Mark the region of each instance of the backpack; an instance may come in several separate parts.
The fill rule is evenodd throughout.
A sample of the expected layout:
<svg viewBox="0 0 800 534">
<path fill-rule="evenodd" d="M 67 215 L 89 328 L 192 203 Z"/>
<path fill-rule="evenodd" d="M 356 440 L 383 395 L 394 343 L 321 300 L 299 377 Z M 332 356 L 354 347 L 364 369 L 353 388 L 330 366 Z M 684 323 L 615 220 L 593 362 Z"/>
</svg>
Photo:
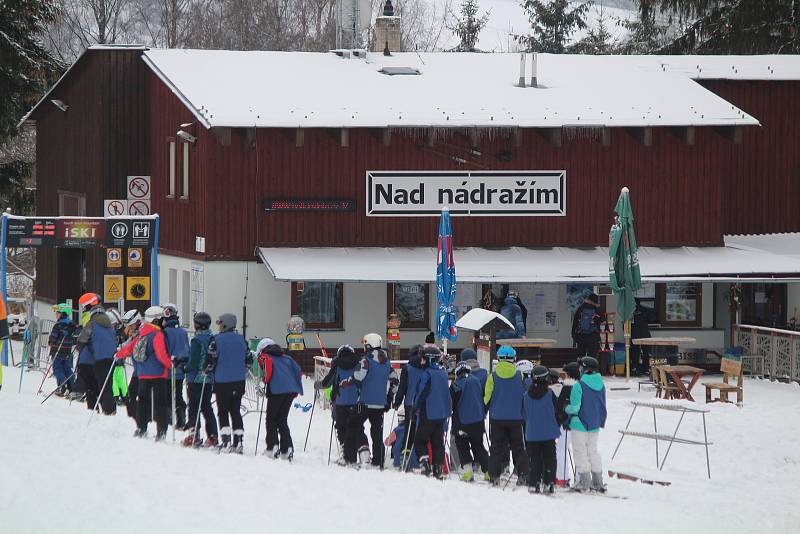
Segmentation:
<svg viewBox="0 0 800 534">
<path fill-rule="evenodd" d="M 147 359 L 147 343 L 148 341 L 147 336 L 140 336 L 136 341 L 132 353 L 132 359 L 137 362 L 142 363 Z"/>
<path fill-rule="evenodd" d="M 578 321 L 576 330 L 578 334 L 592 334 L 598 331 L 594 319 L 595 313 L 593 308 L 587 305 L 582 308 L 579 313 Z"/>
</svg>

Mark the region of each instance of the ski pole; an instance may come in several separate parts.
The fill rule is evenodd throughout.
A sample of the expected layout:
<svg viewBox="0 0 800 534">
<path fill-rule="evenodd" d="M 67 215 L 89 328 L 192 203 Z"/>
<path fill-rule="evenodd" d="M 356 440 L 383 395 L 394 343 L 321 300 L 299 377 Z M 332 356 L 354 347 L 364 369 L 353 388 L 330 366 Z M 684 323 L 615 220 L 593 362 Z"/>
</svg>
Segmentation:
<svg viewBox="0 0 800 534">
<path fill-rule="evenodd" d="M 331 420 L 331 425 L 329 443 L 328 459 L 327 463 L 328 467 L 330 464 L 333 438 L 334 428 L 334 423 L 335 421 L 332 415 Z M 337 441 L 337 446 L 338 444 L 338 439 Z"/>
<path fill-rule="evenodd" d="M 171 411 L 172 433 L 172 438 L 173 444 L 175 441 L 176 412 L 176 384 L 175 361 L 174 357 L 172 360 L 173 364 L 170 375 L 171 391 Z"/>
<path fill-rule="evenodd" d="M 53 394 L 61 388 L 61 386 L 58 386 L 52 390 L 43 400 L 40 404 L 44 404 Z M 73 372 L 65 381 L 66 383 L 77 374 L 77 371 L 73 371 Z"/>
<path fill-rule="evenodd" d="M 197 411 L 196 420 L 194 425 L 193 444 L 193 448 L 196 442 L 199 431 L 199 425 L 200 415 L 202 410 L 203 404 L 204 393 L 206 381 L 206 373 L 202 374 L 203 382 L 201 388 L 201 394 L 197 406 Z"/>
<path fill-rule="evenodd" d="M 44 374 L 42 381 L 37 391 L 37 395 L 42 392 L 42 388 L 54 365 L 55 359 L 57 358 L 63 344 L 64 338 L 65 340 L 66 335 L 62 337 L 62 338 L 57 349 L 53 355 L 46 371 Z"/>
<path fill-rule="evenodd" d="M 303 451 L 306 452 L 307 445 L 310 432 L 311 423 L 312 423 L 315 405 L 316 405 L 319 392 L 316 388 L 314 399 L 312 406 L 309 422 L 305 439 L 304 447 Z"/>
<path fill-rule="evenodd" d="M 504 492 L 509 483 L 513 475 L 516 470 L 516 466 L 515 468 L 510 470 L 508 477 L 502 489 Z"/>
<path fill-rule="evenodd" d="M 403 472 L 407 472 L 410 465 L 411 451 L 408 450 L 408 446 L 411 433 L 411 426 L 414 422 L 413 412 L 407 420 L 408 422 L 406 430 L 406 437 L 404 450 L 405 456 L 403 459 L 403 463 L 402 468 Z M 415 429 L 416 432 L 416 426 Z"/>
<path fill-rule="evenodd" d="M 25 358 L 26 358 L 25 353 L 25 346 L 23 349 L 23 354 L 22 359 L 20 363 L 20 377 L 19 384 L 18 393 L 21 393 L 21 389 L 23 380 L 23 375 L 25 368 L 25 363 L 26 365 Z M 12 361 L 14 361 L 13 344 L 9 337 L 9 348 L 11 353 Z"/>
<path fill-rule="evenodd" d="M 109 372 L 107 374 L 102 387 L 99 393 L 91 414 L 89 419 L 87 423 L 87 427 L 89 426 L 93 417 L 96 412 L 104 391 L 108 383 L 109 378 L 114 368 L 114 362 L 112 361 L 109 368 Z"/>
<path fill-rule="evenodd" d="M 256 442 L 255 447 L 254 456 L 257 456 L 257 452 L 260 439 L 260 433 L 262 424 L 262 420 L 264 412 L 264 408 L 266 403 L 266 393 L 265 391 L 261 393 L 261 399 L 259 413 L 259 421 L 258 425 Z M 260 387 L 257 386 L 257 392 L 261 392 Z"/>
</svg>

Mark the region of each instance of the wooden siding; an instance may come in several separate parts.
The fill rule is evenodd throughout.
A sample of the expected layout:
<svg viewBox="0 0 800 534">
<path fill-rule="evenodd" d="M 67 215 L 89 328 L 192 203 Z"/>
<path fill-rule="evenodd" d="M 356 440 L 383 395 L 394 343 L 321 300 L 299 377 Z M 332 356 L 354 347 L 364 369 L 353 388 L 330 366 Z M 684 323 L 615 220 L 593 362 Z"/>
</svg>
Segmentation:
<svg viewBox="0 0 800 534">
<path fill-rule="evenodd" d="M 800 231 L 800 151 L 797 146 L 800 139 L 800 81 L 719 81 L 703 82 L 706 87 L 758 119 L 763 127 L 745 129 L 742 142 L 731 154 L 731 158 L 724 162 L 722 189 L 724 230 L 725 234 L 752 234 Z"/>
<path fill-rule="evenodd" d="M 37 173 L 36 214 L 58 215 L 58 190 L 69 191 L 86 195 L 86 216 L 102 216 L 104 198 L 125 198 L 126 176 L 149 173 L 147 142 L 147 88 L 145 84 L 145 67 L 140 58 L 141 50 L 94 51 L 90 49 L 80 60 L 51 96 L 70 105 L 66 114 L 45 101 L 32 117 L 36 122 Z M 78 297 L 64 294 L 59 288 L 56 250 L 41 249 L 37 255 L 37 271 L 36 292 L 38 297 L 50 300 Z M 88 249 L 86 255 L 87 277 L 86 288 L 96 291 L 102 290 L 102 276 L 105 265 L 105 252 L 100 249 Z"/>
</svg>

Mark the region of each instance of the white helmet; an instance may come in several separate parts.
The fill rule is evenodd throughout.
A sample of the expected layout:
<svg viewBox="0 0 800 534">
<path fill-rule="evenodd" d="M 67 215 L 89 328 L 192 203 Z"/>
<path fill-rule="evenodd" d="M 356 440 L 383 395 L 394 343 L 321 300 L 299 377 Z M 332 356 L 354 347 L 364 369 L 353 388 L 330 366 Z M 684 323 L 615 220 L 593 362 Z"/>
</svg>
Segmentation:
<svg viewBox="0 0 800 534">
<path fill-rule="evenodd" d="M 365 335 L 362 339 L 362 343 L 364 346 L 365 350 L 378 349 L 382 348 L 383 340 L 381 336 L 375 333 L 370 333 Z"/>
<path fill-rule="evenodd" d="M 274 340 L 270 338 L 264 338 L 259 341 L 259 342 L 257 346 L 256 353 L 259 354 L 265 349 L 270 346 L 276 344 Z"/>
<path fill-rule="evenodd" d="M 151 306 L 145 310 L 144 316 L 144 320 L 148 323 L 153 323 L 163 317 L 163 313 L 164 311 L 162 307 L 158 306 Z"/>
<path fill-rule="evenodd" d="M 133 309 L 128 311 L 124 314 L 122 318 L 122 322 L 125 327 L 129 327 L 137 324 L 142 322 L 142 317 L 138 310 Z"/>
<path fill-rule="evenodd" d="M 105 312 L 110 322 L 114 328 L 118 328 L 122 322 L 119 312 L 114 308 L 109 308 Z"/>
<path fill-rule="evenodd" d="M 178 316 L 178 309 L 176 305 L 171 303 L 167 303 L 162 306 L 163 310 L 163 316 L 165 317 Z"/>
<path fill-rule="evenodd" d="M 516 370 L 520 372 L 524 375 L 528 375 L 532 374 L 534 366 L 530 360 L 520 360 L 515 363 Z"/>
</svg>

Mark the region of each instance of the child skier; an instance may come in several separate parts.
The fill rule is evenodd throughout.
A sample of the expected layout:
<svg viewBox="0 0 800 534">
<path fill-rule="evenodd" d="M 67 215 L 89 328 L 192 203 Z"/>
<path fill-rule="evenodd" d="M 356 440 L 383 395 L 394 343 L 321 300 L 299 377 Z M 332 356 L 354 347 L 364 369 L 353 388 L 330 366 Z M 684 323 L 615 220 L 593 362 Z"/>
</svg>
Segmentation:
<svg viewBox="0 0 800 534">
<path fill-rule="evenodd" d="M 523 377 L 523 383 L 525 391 L 532 385 L 533 381 L 532 376 L 534 365 L 530 360 L 520 360 L 515 363 L 515 369 L 521 373 Z"/>
<path fill-rule="evenodd" d="M 517 352 L 511 347 L 503 344 L 497 352 L 499 361 L 495 369 L 488 377 L 484 397 L 484 403 L 489 409 L 490 439 L 490 459 L 489 470 L 492 484 L 498 485 L 503 462 L 508 455 L 510 448 L 518 476 L 517 485 L 526 485 L 530 468 L 523 441 L 523 420 L 522 407 L 524 391 L 522 374 L 515 369 L 514 362 Z"/>
<path fill-rule="evenodd" d="M 530 463 L 529 485 L 532 492 L 539 493 L 543 491 L 550 494 L 554 493 L 556 462 L 556 454 L 555 441 L 560 435 L 559 427 L 556 416 L 557 398 L 549 387 L 550 383 L 549 371 L 545 366 L 537 365 L 532 370 L 532 383 L 524 397 L 523 410 L 525 421 L 525 433 L 526 447 Z"/>
<path fill-rule="evenodd" d="M 162 441 L 166 436 L 170 410 L 168 393 L 169 389 L 168 379 L 171 362 L 167 352 L 163 333 L 158 325 L 164 310 L 158 306 L 151 306 L 145 311 L 144 322 L 138 330 L 136 337 L 117 351 L 116 358 L 123 359 L 130 356 L 134 362 L 134 367 L 138 378 L 137 389 L 136 415 L 137 427 L 134 437 L 145 437 L 151 413 L 151 402 L 157 429 L 156 441 Z"/>
<path fill-rule="evenodd" d="M 414 396 L 421 376 L 424 371 L 424 367 L 421 362 L 422 360 L 422 345 L 414 345 L 409 350 L 408 363 L 402 366 L 398 388 L 394 398 L 393 409 L 398 410 L 402 405 L 405 415 L 405 427 L 403 447 L 402 451 L 405 459 L 410 454 L 413 449 L 415 430 L 416 432 L 416 420 L 414 414 Z"/>
<path fill-rule="evenodd" d="M 415 396 L 418 424 L 416 431 L 414 444 L 422 473 L 427 476 L 433 475 L 438 479 L 443 478 L 443 467 L 445 459 L 444 438 L 444 426 L 453 411 L 449 393 L 447 372 L 439 365 L 441 354 L 438 348 L 434 346 L 426 346 L 422 353 L 422 362 L 426 370 L 420 378 Z M 432 459 L 428 455 L 428 441 L 431 445 Z"/>
<path fill-rule="evenodd" d="M 385 449 L 383 443 L 383 415 L 388 411 L 397 389 L 398 379 L 386 353 L 382 348 L 382 338 L 379 334 L 371 333 L 363 336 L 364 356 L 351 377 L 341 382 L 340 387 L 358 386 L 359 396 L 355 411 L 349 418 L 344 447 L 345 459 L 348 464 L 355 464 L 358 459 L 365 463 L 369 452 L 365 445 L 361 445 L 361 437 L 364 433 L 364 422 L 369 421 L 372 446 L 371 466 L 383 468 L 385 456 Z"/>
<path fill-rule="evenodd" d="M 176 430 L 187 430 L 189 426 L 186 419 L 186 404 L 183 395 L 184 367 L 189 357 L 189 340 L 187 331 L 181 327 L 176 304 L 164 304 L 164 317 L 162 321 L 162 329 L 166 338 L 167 349 L 173 363 L 174 379 L 172 376 L 171 394 L 174 395 L 175 403 Z"/>
<path fill-rule="evenodd" d="M 591 489 L 596 491 L 605 492 L 602 474 L 602 461 L 596 446 L 600 429 L 604 427 L 607 418 L 605 388 L 600 374 L 598 361 L 592 357 L 584 357 L 579 360 L 581 373 L 580 381 L 572 389 L 570 395 L 570 403 L 565 410 L 570 417 L 570 428 L 572 432 L 572 443 L 577 474 L 576 491 L 587 491 Z"/>
<path fill-rule="evenodd" d="M 466 482 L 472 482 L 475 471 L 482 472 L 488 481 L 488 455 L 483 442 L 485 430 L 484 422 L 485 416 L 485 410 L 483 402 L 483 389 L 479 379 L 471 374 L 471 369 L 469 363 L 463 361 L 455 367 L 456 379 L 450 387 L 451 398 L 453 407 L 452 432 L 455 436 L 455 441 L 462 470 L 461 479 Z"/>
<path fill-rule="evenodd" d="M 114 359 L 114 369 L 112 373 L 111 382 L 112 394 L 118 406 L 126 403 L 128 398 L 128 390 L 127 379 L 125 369 L 125 359 Z M 117 346 L 121 345 L 126 339 L 121 317 L 115 308 L 110 308 L 105 312 L 115 332 Z"/>
<path fill-rule="evenodd" d="M 340 450 L 343 452 L 349 420 L 358 402 L 359 395 L 358 388 L 350 387 L 345 388 L 338 386 L 343 382 L 348 380 L 352 377 L 359 362 L 353 347 L 349 345 L 341 345 L 337 351 L 337 355 L 331 363 L 331 369 L 322 380 L 315 382 L 315 389 L 319 390 L 332 387 L 331 401 L 333 405 L 332 414 Z M 362 432 L 359 447 L 368 443 L 366 436 Z M 345 462 L 343 455 L 337 463 Z"/>
<path fill-rule="evenodd" d="M 135 340 L 142 322 L 142 317 L 138 310 L 133 309 L 126 312 L 122 318 L 122 322 L 125 339 L 123 346 Z M 138 398 L 138 380 L 135 363 L 134 365 L 130 381 L 127 387 L 127 399 L 126 410 L 128 416 L 136 420 L 136 405 Z M 120 362 L 125 360 L 118 358 L 115 363 Z"/>
<path fill-rule="evenodd" d="M 206 357 L 213 337 L 210 331 L 211 321 L 210 315 L 205 312 L 197 312 L 193 318 L 195 334 L 190 343 L 189 356 L 185 371 L 189 401 L 188 410 L 189 418 L 187 422 L 190 426 L 190 433 L 182 442 L 186 446 L 198 447 L 202 445 L 215 448 L 218 444 L 218 429 L 214 413 L 211 405 L 212 387 L 211 377 L 206 371 Z M 205 423 L 206 438 L 204 442 L 200 437 L 199 426 L 199 416 L 201 412 Z"/>
<path fill-rule="evenodd" d="M 228 313 L 222 313 L 216 322 L 219 332 L 210 345 L 208 351 L 214 376 L 214 391 L 216 398 L 221 440 L 218 449 L 242 455 L 244 430 L 241 409 L 241 401 L 245 388 L 245 381 L 252 356 L 243 336 L 235 330 L 237 320 L 235 315 Z M 231 424 L 233 429 L 233 442 L 231 445 Z"/>
<path fill-rule="evenodd" d="M 573 386 L 580 378 L 579 365 L 575 362 L 571 362 L 564 365 L 563 370 L 567 376 L 563 379 L 561 389 L 558 395 L 557 418 L 561 427 L 561 434 L 556 444 L 557 463 L 556 478 L 556 484 L 560 487 L 569 487 L 571 478 L 572 470 L 568 467 L 571 460 L 569 453 L 569 417 L 565 410 L 566 406 L 568 406 L 571 392 Z"/>
<path fill-rule="evenodd" d="M 402 408 L 397 411 L 398 425 L 391 431 L 389 435 L 384 441 L 384 445 L 391 448 L 391 454 L 394 468 L 401 469 L 405 460 L 405 456 L 402 449 L 405 445 L 405 434 L 406 430 L 405 421 L 405 410 Z M 411 455 L 408 461 L 408 469 L 414 469 L 419 467 L 415 452 L 412 449 Z"/>
<path fill-rule="evenodd" d="M 467 348 L 462 350 L 459 357 L 461 362 L 466 362 L 470 367 L 470 375 L 480 380 L 482 392 L 485 387 L 488 377 L 488 371 L 481 367 L 477 359 L 477 355 L 475 350 L 471 348 Z"/>
<path fill-rule="evenodd" d="M 52 365 L 53 373 L 57 381 L 58 388 L 55 395 L 62 396 L 73 391 L 75 380 L 74 376 L 72 351 L 75 345 L 75 334 L 76 326 L 70 317 L 72 310 L 68 304 L 62 303 L 54 306 L 58 318 L 52 329 L 48 340 L 50 357 L 53 361 Z"/>
<path fill-rule="evenodd" d="M 293 457 L 293 444 L 288 423 L 288 416 L 291 409 L 293 399 L 303 393 L 302 380 L 302 372 L 299 366 L 292 357 L 287 354 L 270 338 L 265 338 L 260 341 L 257 348 L 259 363 L 264 371 L 264 381 L 267 387 L 266 430 L 266 449 L 264 454 L 276 458 L 280 457 L 291 461 Z"/>
</svg>

